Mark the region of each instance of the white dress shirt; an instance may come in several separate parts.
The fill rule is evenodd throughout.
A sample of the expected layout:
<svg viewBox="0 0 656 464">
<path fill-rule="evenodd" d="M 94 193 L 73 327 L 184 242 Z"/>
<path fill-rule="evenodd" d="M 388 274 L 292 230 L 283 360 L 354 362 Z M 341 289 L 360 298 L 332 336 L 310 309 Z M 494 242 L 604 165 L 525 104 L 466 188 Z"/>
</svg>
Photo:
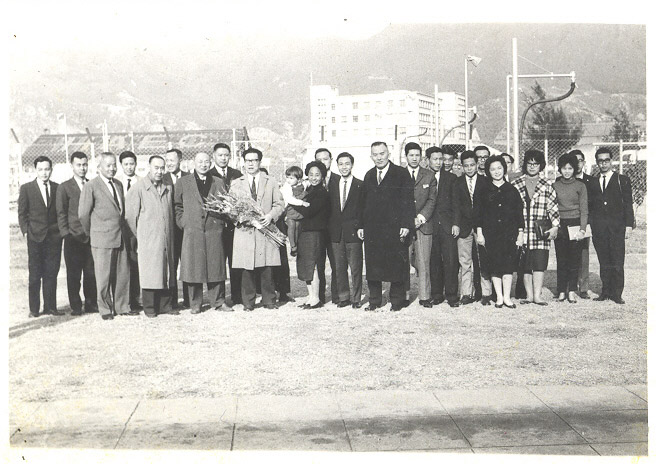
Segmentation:
<svg viewBox="0 0 656 464">
<path fill-rule="evenodd" d="M 599 183 L 602 194 L 604 191 L 604 186 L 603 188 L 604 182 L 604 177 L 606 177 L 606 188 L 608 188 L 608 186 L 614 172 L 610 171 L 608 171 L 605 175 L 601 174 L 600 173 L 599 179 Z"/>
<path fill-rule="evenodd" d="M 386 175 L 388 170 L 389 170 L 390 163 L 388 162 L 386 166 L 381 170 L 377 168 L 376 169 L 376 178 L 378 181 L 379 172 L 380 174 L 380 179 L 381 183 L 382 181 Z"/>
<path fill-rule="evenodd" d="M 123 180 L 122 185 L 123 183 L 123 190 L 124 196 L 127 195 L 128 189 L 128 180 L 130 180 L 130 188 L 134 187 L 134 186 L 139 179 L 139 177 L 135 175 L 129 177 L 126 175 Z"/>
<path fill-rule="evenodd" d="M 353 176 L 349 175 L 348 177 L 341 177 L 339 184 L 339 189 L 340 205 L 342 210 L 344 209 L 345 203 L 348 197 L 352 183 Z M 344 189 L 346 185 L 346 195 L 344 195 Z"/>
<path fill-rule="evenodd" d="M 246 173 L 247 183 L 248 181 L 249 190 L 253 183 L 253 179 L 255 179 L 255 193 L 257 196 L 259 185 L 260 176 L 260 172 L 259 171 L 255 176 L 249 175 L 251 174 Z"/>
<path fill-rule="evenodd" d="M 112 185 L 110 185 L 110 180 L 100 173 L 99 172 L 99 177 L 102 179 L 109 191 L 110 195 L 110 196 L 113 200 L 114 197 L 114 190 L 112 189 Z M 116 195 L 118 199 L 120 209 L 123 210 L 123 206 L 121 202 L 121 198 L 119 194 L 118 193 L 118 189 L 116 184 L 112 181 L 113 185 L 116 190 Z"/>
<path fill-rule="evenodd" d="M 46 190 L 44 182 L 38 179 L 37 178 L 37 183 L 45 205 L 47 206 L 48 204 L 46 193 Z M 54 199 L 53 200 L 52 191 L 52 184 L 49 180 L 47 181 L 48 187 L 48 193 L 50 197 L 51 204 Z"/>
<path fill-rule="evenodd" d="M 419 172 L 419 166 L 418 166 L 415 168 L 413 168 L 409 166 L 407 166 L 407 168 L 409 172 L 411 177 L 413 177 L 413 181 L 415 181 L 418 176 Z M 414 173 L 414 178 L 413 176 Z"/>
<path fill-rule="evenodd" d="M 77 184 L 81 191 L 86 182 L 88 182 L 88 179 L 84 178 L 84 182 L 83 184 L 83 179 L 78 177 L 74 175 L 73 178 Z"/>
</svg>

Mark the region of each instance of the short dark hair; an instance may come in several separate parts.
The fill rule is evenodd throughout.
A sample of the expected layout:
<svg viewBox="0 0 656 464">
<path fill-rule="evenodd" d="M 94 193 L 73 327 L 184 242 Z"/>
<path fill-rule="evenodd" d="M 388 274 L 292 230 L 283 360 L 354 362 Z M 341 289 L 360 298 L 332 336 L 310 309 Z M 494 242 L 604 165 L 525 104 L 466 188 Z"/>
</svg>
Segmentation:
<svg viewBox="0 0 656 464">
<path fill-rule="evenodd" d="M 250 153 L 254 153 L 258 155 L 258 160 L 261 161 L 263 157 L 263 156 L 262 152 L 258 149 L 253 147 L 251 147 L 247 149 L 242 153 L 242 159 L 243 157 L 245 160 L 245 156 Z"/>
<path fill-rule="evenodd" d="M 51 169 L 52 167 L 52 162 L 50 158 L 46 156 L 42 155 L 40 156 L 38 156 L 34 161 L 34 167 L 36 168 L 38 163 L 43 162 L 48 162 L 50 166 Z"/>
<path fill-rule="evenodd" d="M 264 172 L 263 173 L 268 175 L 269 173 L 267 169 L 263 167 L 260 167 L 260 172 Z"/>
<path fill-rule="evenodd" d="M 123 151 L 119 156 L 119 161 L 121 164 L 123 160 L 127 158 L 131 158 L 134 159 L 135 163 L 137 162 L 137 158 L 135 154 L 131 151 Z"/>
<path fill-rule="evenodd" d="M 182 159 L 183 157 L 182 151 L 176 148 L 172 148 L 168 150 L 167 149 L 166 154 L 171 153 L 176 153 L 179 159 Z"/>
<path fill-rule="evenodd" d="M 227 149 L 230 154 L 231 151 L 230 146 L 225 143 L 221 142 L 217 143 L 216 143 L 213 148 L 213 152 L 217 151 L 219 148 L 223 148 Z"/>
<path fill-rule="evenodd" d="M 298 166 L 291 166 L 285 170 L 285 176 L 292 176 L 298 179 L 302 179 L 303 177 L 303 170 Z"/>
<path fill-rule="evenodd" d="M 70 162 L 72 163 L 74 159 L 87 159 L 88 161 L 88 157 L 84 152 L 78 151 L 76 151 L 72 153 L 70 157 Z"/>
<path fill-rule="evenodd" d="M 422 149 L 420 145 L 418 143 L 414 142 L 409 142 L 409 143 L 405 145 L 404 149 L 405 151 L 405 155 L 407 156 L 410 150 L 419 150 L 420 156 L 422 153 Z"/>
<path fill-rule="evenodd" d="M 314 155 L 316 160 L 317 153 L 324 152 L 324 151 L 328 153 L 330 157 L 331 160 L 332 158 L 332 154 L 327 148 L 323 148 L 321 147 L 316 150 Z"/>
<path fill-rule="evenodd" d="M 503 157 L 505 157 L 503 156 L 510 158 L 511 162 L 514 162 L 514 157 L 511 155 L 507 153 L 503 152 L 499 155 Z"/>
<path fill-rule="evenodd" d="M 600 147 L 595 153 L 595 161 L 598 161 L 598 156 L 602 154 L 608 154 L 611 158 L 611 160 L 613 156 L 611 151 L 610 148 L 606 147 Z"/>
<path fill-rule="evenodd" d="M 503 167 L 504 171 L 504 177 L 507 173 L 508 168 L 506 163 L 502 156 L 498 155 L 493 155 L 488 158 L 487 159 L 485 163 L 484 170 L 487 177 L 490 178 L 490 167 L 492 163 L 496 162 L 500 162 Z"/>
<path fill-rule="evenodd" d="M 534 150 L 532 149 L 525 152 L 524 157 L 522 171 L 525 175 L 527 172 L 527 166 L 530 161 L 538 162 L 540 166 L 538 170 L 543 171 L 546 165 L 545 157 L 543 152 L 539 150 Z"/>
<path fill-rule="evenodd" d="M 349 158 L 352 164 L 354 164 L 354 158 L 350 153 L 346 152 L 341 152 L 337 157 L 336 161 L 339 162 L 340 158 L 347 157 Z"/>
<path fill-rule="evenodd" d="M 153 155 L 149 157 L 148 163 L 151 164 L 154 159 L 159 159 L 165 162 L 164 158 L 162 156 L 158 155 Z"/>
<path fill-rule="evenodd" d="M 371 144 L 371 148 L 375 147 L 376 146 L 385 146 L 388 150 L 388 147 L 386 143 L 382 141 L 376 141 Z"/>
<path fill-rule="evenodd" d="M 579 155 L 583 157 L 585 160 L 585 156 L 581 150 L 577 149 L 570 151 L 569 153 L 574 155 L 578 157 Z"/>
<path fill-rule="evenodd" d="M 464 163 L 465 159 L 473 158 L 477 163 L 478 159 L 478 158 L 474 151 L 468 150 L 464 150 L 466 151 L 463 151 L 460 157 L 461 163 Z"/>
<path fill-rule="evenodd" d="M 442 149 L 440 147 L 434 146 L 432 146 L 427 149 L 426 150 L 426 156 L 429 160 L 430 159 L 432 154 L 435 153 L 443 153 Z"/>
<path fill-rule="evenodd" d="M 457 154 L 452 150 L 448 148 L 444 148 L 442 152 L 444 154 L 442 155 L 447 155 L 451 156 L 455 159 L 458 159 Z"/>
<path fill-rule="evenodd" d="M 478 145 L 480 146 L 476 146 L 473 150 L 475 152 L 480 151 L 478 150 L 483 150 L 487 151 L 488 155 L 491 155 L 491 153 L 488 147 L 484 145 Z"/>
<path fill-rule="evenodd" d="M 578 166 L 578 160 L 575 154 L 569 152 L 560 156 L 557 163 L 559 172 L 561 172 L 563 167 L 568 164 L 576 171 Z"/>
<path fill-rule="evenodd" d="M 322 177 L 322 179 L 326 177 L 327 171 L 327 170 L 325 166 L 322 162 L 318 161 L 314 160 L 316 161 L 312 161 L 306 165 L 305 170 L 305 175 L 308 176 L 311 168 L 314 167 L 318 168 L 320 170 Z"/>
</svg>

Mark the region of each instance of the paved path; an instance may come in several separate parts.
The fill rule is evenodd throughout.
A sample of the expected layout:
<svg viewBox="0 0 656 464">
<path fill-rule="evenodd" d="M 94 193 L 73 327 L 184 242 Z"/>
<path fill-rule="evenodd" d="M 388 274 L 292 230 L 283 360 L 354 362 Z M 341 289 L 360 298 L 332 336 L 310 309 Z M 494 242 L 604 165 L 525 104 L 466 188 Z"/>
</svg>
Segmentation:
<svg viewBox="0 0 656 464">
<path fill-rule="evenodd" d="M 515 387 L 452 391 L 361 391 L 297 397 L 281 396 L 230 396 L 214 398 L 148 399 L 92 399 L 10 404 L 10 440 L 13 447 L 55 447 L 137 449 L 296 450 L 340 451 L 438 451 L 445 452 L 616 455 L 647 455 L 647 385 L 582 387 L 571 386 Z"/>
</svg>

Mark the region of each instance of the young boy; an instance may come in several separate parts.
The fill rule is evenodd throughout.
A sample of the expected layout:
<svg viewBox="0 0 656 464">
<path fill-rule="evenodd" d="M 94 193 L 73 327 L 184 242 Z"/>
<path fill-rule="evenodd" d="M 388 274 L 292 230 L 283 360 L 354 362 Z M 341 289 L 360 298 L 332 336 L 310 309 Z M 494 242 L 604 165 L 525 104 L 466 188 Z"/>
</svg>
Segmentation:
<svg viewBox="0 0 656 464">
<path fill-rule="evenodd" d="M 286 207 L 286 222 L 288 229 L 287 233 L 290 243 L 290 252 L 291 256 L 296 256 L 297 252 L 297 242 L 299 234 L 299 226 L 298 222 L 303 218 L 303 215 L 288 205 L 307 206 L 310 204 L 302 200 L 305 195 L 305 188 L 301 181 L 303 177 L 303 172 L 301 168 L 297 166 L 292 166 L 285 171 L 286 183 L 281 187 L 281 191 Z"/>
</svg>

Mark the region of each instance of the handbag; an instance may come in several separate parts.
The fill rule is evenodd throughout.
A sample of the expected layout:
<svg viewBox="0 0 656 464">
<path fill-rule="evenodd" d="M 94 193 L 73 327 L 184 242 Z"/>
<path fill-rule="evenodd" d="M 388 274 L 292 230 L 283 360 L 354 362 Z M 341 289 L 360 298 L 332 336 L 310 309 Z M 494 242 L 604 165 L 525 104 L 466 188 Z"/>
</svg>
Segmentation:
<svg viewBox="0 0 656 464">
<path fill-rule="evenodd" d="M 523 246 L 517 247 L 517 255 L 516 268 L 519 272 L 525 269 L 528 255 L 527 246 L 525 245 L 521 245 Z"/>
<path fill-rule="evenodd" d="M 541 219 L 535 221 L 535 228 L 536 238 L 539 240 L 549 240 L 548 231 L 553 227 L 550 219 Z"/>
</svg>

